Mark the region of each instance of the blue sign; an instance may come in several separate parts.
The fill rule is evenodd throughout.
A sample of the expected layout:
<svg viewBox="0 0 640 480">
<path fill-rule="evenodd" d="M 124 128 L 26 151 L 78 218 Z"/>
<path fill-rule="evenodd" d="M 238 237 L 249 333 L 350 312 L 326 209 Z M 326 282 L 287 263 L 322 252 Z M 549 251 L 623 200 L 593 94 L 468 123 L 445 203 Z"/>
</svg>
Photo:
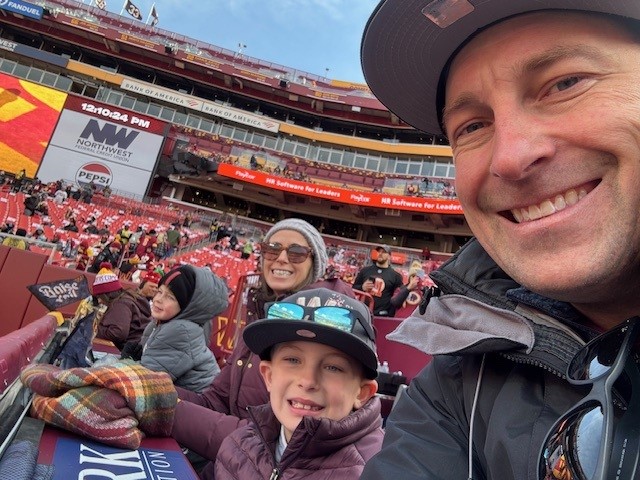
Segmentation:
<svg viewBox="0 0 640 480">
<path fill-rule="evenodd" d="M 112 447 L 85 439 L 60 437 L 57 441 L 52 464 L 56 466 L 52 480 L 63 480 L 87 478 L 123 480 L 197 480 L 197 476 L 187 459 L 180 450 L 175 451 L 171 450 L 142 448 L 135 450 L 128 450 Z"/>
<path fill-rule="evenodd" d="M 0 9 L 19 14 L 32 18 L 39 20 L 43 17 L 43 7 L 22 1 L 23 0 L 0 0 Z"/>
</svg>

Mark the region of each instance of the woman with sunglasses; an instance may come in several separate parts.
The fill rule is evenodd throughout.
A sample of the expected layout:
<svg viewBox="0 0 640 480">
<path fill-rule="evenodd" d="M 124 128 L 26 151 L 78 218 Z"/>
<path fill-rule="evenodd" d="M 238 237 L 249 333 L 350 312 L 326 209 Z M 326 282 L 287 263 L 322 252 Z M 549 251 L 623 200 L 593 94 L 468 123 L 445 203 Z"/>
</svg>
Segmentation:
<svg viewBox="0 0 640 480">
<path fill-rule="evenodd" d="M 240 337 L 226 365 L 207 390 L 200 394 L 178 388 L 179 402 L 176 408 L 172 436 L 183 446 L 190 450 L 189 457 L 197 468 L 206 465 L 200 477 L 213 480 L 213 465 L 221 442 L 238 427 L 245 424 L 248 417 L 247 407 L 265 404 L 269 401 L 269 396 L 259 370 L 260 358 L 252 353 Z M 260 266 L 261 276 L 258 286 L 249 290 L 246 321 L 247 325 L 265 316 L 265 306 L 269 303 L 305 289 L 324 287 L 354 297 L 351 287 L 340 279 L 320 280 L 325 272 L 328 262 L 325 244 L 318 230 L 304 220 L 292 218 L 277 222 L 266 234 L 260 246 Z"/>
</svg>

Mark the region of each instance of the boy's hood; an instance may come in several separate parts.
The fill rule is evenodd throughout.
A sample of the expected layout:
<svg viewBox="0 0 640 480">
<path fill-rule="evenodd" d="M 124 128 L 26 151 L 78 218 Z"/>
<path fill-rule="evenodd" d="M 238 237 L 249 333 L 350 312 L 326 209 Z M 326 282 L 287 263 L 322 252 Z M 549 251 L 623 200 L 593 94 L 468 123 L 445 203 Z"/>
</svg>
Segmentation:
<svg viewBox="0 0 640 480">
<path fill-rule="evenodd" d="M 175 316 L 172 320 L 179 319 L 188 320 L 198 324 L 203 325 L 209 321 L 216 315 L 220 313 L 226 309 L 229 303 L 227 286 L 223 280 L 213 274 L 209 268 L 204 267 L 200 268 L 196 267 L 192 267 L 195 273 L 196 279 L 194 293 L 188 305 Z"/>
</svg>

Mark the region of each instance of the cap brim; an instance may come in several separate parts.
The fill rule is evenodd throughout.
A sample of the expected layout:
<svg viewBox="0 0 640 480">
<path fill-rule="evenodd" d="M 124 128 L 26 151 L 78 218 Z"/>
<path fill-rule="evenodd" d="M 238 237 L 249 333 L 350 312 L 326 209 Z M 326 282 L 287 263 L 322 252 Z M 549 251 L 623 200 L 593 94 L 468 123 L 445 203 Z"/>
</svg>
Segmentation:
<svg viewBox="0 0 640 480">
<path fill-rule="evenodd" d="M 263 359 L 267 359 L 271 349 L 274 345 L 285 342 L 308 341 L 319 343 L 333 347 L 348 354 L 363 364 L 367 378 L 377 378 L 377 357 L 374 352 L 375 346 L 372 341 L 373 347 L 364 343 L 354 335 L 320 324 L 308 321 L 284 320 L 266 319 L 257 321 L 247 326 L 243 331 L 243 339 L 250 350 L 258 355 Z"/>
<path fill-rule="evenodd" d="M 433 134 L 442 134 L 438 109 L 442 107 L 438 97 L 444 93 L 440 77 L 451 57 L 475 32 L 503 19 L 523 13 L 541 10 L 576 10 L 605 13 L 640 19 L 640 2 L 628 0 L 459 0 L 455 2 L 435 2 L 431 0 L 382 0 L 372 14 L 365 28 L 361 46 L 361 61 L 366 82 L 376 97 L 392 112 L 405 122 L 420 130 Z M 471 11 L 443 29 L 421 12 L 428 6 L 432 9 L 435 3 L 455 5 L 458 9 L 465 7 Z"/>
</svg>

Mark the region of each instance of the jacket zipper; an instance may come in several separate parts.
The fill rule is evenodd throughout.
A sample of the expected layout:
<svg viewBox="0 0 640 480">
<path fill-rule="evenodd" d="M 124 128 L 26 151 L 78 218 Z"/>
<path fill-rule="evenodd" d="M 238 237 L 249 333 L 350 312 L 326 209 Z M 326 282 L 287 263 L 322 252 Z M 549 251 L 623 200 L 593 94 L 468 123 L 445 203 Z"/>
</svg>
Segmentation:
<svg viewBox="0 0 640 480">
<path fill-rule="evenodd" d="M 533 366 L 538 367 L 555 375 L 564 380 L 566 380 L 566 374 L 560 372 L 556 369 L 551 367 L 543 362 L 519 355 L 515 355 L 503 352 L 499 352 L 500 355 L 507 359 L 516 363 L 524 364 Z"/>
</svg>

